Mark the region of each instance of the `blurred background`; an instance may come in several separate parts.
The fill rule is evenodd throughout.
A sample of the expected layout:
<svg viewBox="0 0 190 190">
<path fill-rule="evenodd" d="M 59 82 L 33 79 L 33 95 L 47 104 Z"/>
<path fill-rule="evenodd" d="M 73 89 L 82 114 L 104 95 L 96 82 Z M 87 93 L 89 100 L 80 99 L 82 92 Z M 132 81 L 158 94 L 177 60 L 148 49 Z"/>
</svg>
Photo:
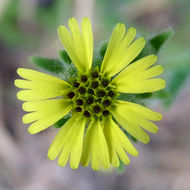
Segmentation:
<svg viewBox="0 0 190 190">
<path fill-rule="evenodd" d="M 98 190 L 190 190 L 190 95 L 190 83 L 189 79 L 190 69 L 190 0 L 85 0 L 0 0 L 0 190 L 69 190 Z M 131 157 L 131 163 L 122 173 L 115 170 L 103 171 L 97 172 L 90 169 L 81 167 L 77 170 L 71 170 L 68 165 L 64 168 L 59 167 L 56 161 L 47 160 L 46 153 L 57 131 L 50 128 L 47 130 L 35 135 L 30 135 L 27 131 L 27 126 L 22 125 L 22 117 L 21 102 L 16 99 L 16 92 L 19 90 L 14 87 L 14 79 L 18 77 L 15 70 L 19 67 L 34 68 L 28 60 L 29 55 L 38 55 L 52 57 L 57 57 L 57 51 L 62 48 L 57 33 L 57 27 L 61 24 L 67 24 L 67 19 L 73 16 L 80 20 L 84 15 L 90 17 L 92 24 L 94 37 L 96 46 L 99 47 L 102 39 L 108 40 L 112 30 L 117 22 L 124 22 L 127 28 L 133 26 L 137 28 L 138 34 L 149 38 L 165 29 L 172 28 L 174 33 L 161 50 L 158 55 L 160 64 L 164 65 L 165 71 L 164 76 L 167 82 L 167 86 L 166 90 L 159 94 L 160 101 L 152 99 L 150 107 L 163 113 L 163 120 L 158 124 L 160 128 L 159 133 L 155 135 L 151 135 L 151 141 L 147 146 L 139 142 L 135 145 L 139 151 L 139 155 L 137 158 Z"/>
</svg>

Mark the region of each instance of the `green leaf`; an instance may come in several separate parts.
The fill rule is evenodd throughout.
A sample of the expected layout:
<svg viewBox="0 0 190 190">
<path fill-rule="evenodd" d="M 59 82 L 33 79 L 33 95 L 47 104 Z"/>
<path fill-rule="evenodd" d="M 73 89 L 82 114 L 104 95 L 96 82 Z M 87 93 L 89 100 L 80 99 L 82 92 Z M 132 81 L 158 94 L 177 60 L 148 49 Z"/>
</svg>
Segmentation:
<svg viewBox="0 0 190 190">
<path fill-rule="evenodd" d="M 154 50 L 155 55 L 157 52 L 158 54 L 158 52 L 165 42 L 172 36 L 173 32 L 173 30 L 169 29 L 168 29 L 164 31 L 159 34 L 158 34 L 149 40 L 149 44 L 150 43 Z"/>
<path fill-rule="evenodd" d="M 123 174 L 125 170 L 125 165 L 120 159 L 120 163 L 118 169 L 117 167 L 117 171 L 121 174 Z"/>
<path fill-rule="evenodd" d="M 64 117 L 58 121 L 52 126 L 55 128 L 61 128 L 71 117 L 72 116 L 68 115 Z"/>
<path fill-rule="evenodd" d="M 176 71 L 176 73 L 175 71 L 171 80 L 171 82 L 169 87 L 169 91 L 174 95 L 172 96 L 176 95 L 179 90 L 179 89 L 182 85 L 189 75 L 190 69 L 182 69 L 180 70 L 180 69 Z"/>
<path fill-rule="evenodd" d="M 102 58 L 99 56 L 94 56 L 93 61 L 93 68 L 97 67 L 97 65 L 100 69 L 102 62 Z"/>
<path fill-rule="evenodd" d="M 104 42 L 101 48 L 99 54 L 100 52 L 101 57 L 104 57 L 108 44 L 108 42 Z"/>
<path fill-rule="evenodd" d="M 139 99 L 146 99 L 151 97 L 152 95 L 151 91 L 150 93 L 145 93 L 135 94 L 136 98 Z"/>
<path fill-rule="evenodd" d="M 154 93 L 153 97 L 154 97 L 161 100 L 162 101 L 164 106 L 167 108 L 170 106 L 175 99 L 178 94 L 186 81 L 187 81 L 187 79 L 190 75 L 190 69 L 189 65 L 184 66 L 186 67 L 182 67 L 182 66 L 172 71 L 171 70 L 172 74 L 171 76 L 167 81 L 167 88 L 164 89 Z"/>
<path fill-rule="evenodd" d="M 40 68 L 49 72 L 54 73 L 56 74 L 61 72 L 64 71 L 64 66 L 60 60 L 54 59 L 45 58 L 37 56 L 31 56 L 29 59 L 34 65 Z"/>
<path fill-rule="evenodd" d="M 148 40 L 145 46 L 142 51 L 139 55 L 134 61 L 135 61 L 141 58 L 151 54 L 158 54 L 158 53 L 161 48 L 167 41 L 172 35 L 173 34 L 173 30 L 169 29 L 168 29 L 166 30 L 165 30 L 158 34 Z"/>
<path fill-rule="evenodd" d="M 164 90 L 160 90 L 154 93 L 154 96 L 160 99 L 166 99 L 171 98 L 171 94 L 168 89 L 162 89 Z"/>
<path fill-rule="evenodd" d="M 61 59 L 64 60 L 65 63 L 67 63 L 71 64 L 72 62 L 69 56 L 65 50 L 59 50 L 59 52 L 58 52 Z"/>
<path fill-rule="evenodd" d="M 170 83 L 168 85 L 168 89 L 171 95 L 170 100 L 169 98 L 168 104 L 171 104 L 179 92 L 181 88 L 186 81 L 189 76 L 190 72 L 190 68 L 189 67 L 187 68 L 182 68 L 178 69 L 174 72 L 172 78 L 171 76 Z"/>
</svg>

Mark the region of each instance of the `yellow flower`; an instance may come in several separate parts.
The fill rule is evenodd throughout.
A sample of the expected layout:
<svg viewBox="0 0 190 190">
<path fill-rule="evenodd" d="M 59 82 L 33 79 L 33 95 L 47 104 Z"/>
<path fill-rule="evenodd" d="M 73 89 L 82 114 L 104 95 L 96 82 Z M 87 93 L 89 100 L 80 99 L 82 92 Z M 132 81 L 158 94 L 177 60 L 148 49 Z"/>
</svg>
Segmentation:
<svg viewBox="0 0 190 190">
<path fill-rule="evenodd" d="M 119 167 L 119 159 L 126 164 L 131 163 L 126 152 L 134 156 L 138 155 L 137 151 L 123 132 L 125 130 L 141 142 L 145 143 L 149 143 L 149 137 L 145 130 L 155 134 L 158 130 L 158 127 L 150 121 L 158 121 L 162 118 L 161 114 L 150 110 L 138 104 L 125 101 L 117 100 L 118 93 L 142 93 L 153 92 L 162 89 L 165 85 L 165 81 L 158 78 L 154 78 L 163 72 L 162 66 L 153 66 L 158 58 L 154 55 L 147 56 L 130 64 L 136 58 L 143 48 L 145 44 L 144 38 L 134 39 L 136 35 L 136 29 L 130 28 L 126 33 L 125 25 L 120 23 L 115 27 L 108 45 L 100 70 L 98 67 L 92 68 L 93 50 L 93 37 L 91 28 L 91 24 L 88 18 L 83 18 L 81 25 L 81 31 L 75 17 L 68 20 L 69 31 L 65 26 L 59 26 L 58 33 L 61 41 L 70 58 L 78 71 L 78 76 L 69 83 L 56 77 L 29 69 L 20 68 L 16 71 L 24 79 L 19 79 L 15 80 L 15 85 L 23 90 L 19 91 L 17 95 L 18 99 L 26 102 L 23 105 L 23 111 L 30 112 L 23 116 L 23 123 L 27 124 L 32 123 L 27 130 L 32 134 L 37 133 L 51 126 L 68 114 L 73 115 L 59 131 L 48 151 L 48 158 L 52 160 L 58 157 L 58 165 L 65 166 L 69 158 L 71 168 L 76 169 L 80 162 L 83 166 L 87 166 L 90 162 L 93 169 L 97 170 L 101 168 Z"/>
</svg>

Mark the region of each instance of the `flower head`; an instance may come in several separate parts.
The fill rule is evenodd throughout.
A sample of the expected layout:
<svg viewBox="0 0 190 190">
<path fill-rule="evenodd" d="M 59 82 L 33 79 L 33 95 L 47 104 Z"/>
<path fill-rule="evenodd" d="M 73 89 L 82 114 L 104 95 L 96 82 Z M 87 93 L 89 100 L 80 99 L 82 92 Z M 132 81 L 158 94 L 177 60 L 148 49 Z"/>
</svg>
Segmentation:
<svg viewBox="0 0 190 190">
<path fill-rule="evenodd" d="M 23 116 L 23 123 L 27 124 L 32 123 L 27 130 L 32 134 L 37 133 L 51 126 L 68 114 L 72 116 L 61 128 L 51 145 L 48 152 L 48 158 L 52 160 L 58 157 L 58 165 L 65 166 L 69 158 L 71 168 L 77 169 L 80 163 L 85 167 L 91 162 L 92 168 L 96 170 L 103 168 L 115 167 L 119 167 L 119 160 L 126 164 L 131 163 L 126 153 L 137 156 L 138 152 L 124 133 L 125 130 L 135 138 L 144 143 L 149 143 L 149 137 L 145 130 L 155 134 L 158 130 L 158 127 L 150 121 L 158 121 L 162 118 L 160 114 L 135 103 L 116 99 L 120 93 L 142 93 L 153 92 L 162 89 L 165 85 L 165 81 L 158 78 L 153 78 L 164 72 L 161 65 L 153 66 L 158 58 L 154 55 L 147 56 L 132 63 L 133 60 L 139 55 L 145 44 L 144 38 L 134 39 L 136 35 L 136 29 L 130 28 L 126 33 L 124 24 L 119 23 L 115 28 L 110 39 L 107 49 L 100 68 L 97 66 L 92 68 L 93 56 L 93 37 L 91 28 L 91 24 L 88 18 L 83 18 L 80 29 L 78 23 L 74 17 L 68 20 L 69 31 L 65 26 L 58 27 L 58 33 L 61 41 L 70 58 L 78 71 L 78 76 L 68 82 L 53 76 L 32 70 L 20 68 L 16 71 L 24 79 L 19 79 L 15 80 L 15 85 L 23 90 L 19 91 L 17 95 L 18 99 L 25 101 L 23 104 L 23 111 L 30 112 Z"/>
</svg>

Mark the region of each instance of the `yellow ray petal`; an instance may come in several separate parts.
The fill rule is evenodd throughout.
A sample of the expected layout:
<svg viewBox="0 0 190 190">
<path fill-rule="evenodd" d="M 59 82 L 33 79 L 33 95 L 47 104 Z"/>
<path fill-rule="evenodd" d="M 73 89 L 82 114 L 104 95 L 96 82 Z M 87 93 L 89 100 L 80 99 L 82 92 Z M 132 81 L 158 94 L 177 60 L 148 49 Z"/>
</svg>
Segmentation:
<svg viewBox="0 0 190 190">
<path fill-rule="evenodd" d="M 15 82 L 15 86 L 22 89 L 32 89 L 37 90 L 41 88 L 44 88 L 45 91 L 46 89 L 50 91 L 50 90 L 61 91 L 68 88 L 70 86 L 68 85 L 56 83 L 55 82 L 50 80 L 51 81 L 43 81 L 43 79 L 38 81 L 30 81 L 26 80 L 16 79 Z M 63 82 L 67 83 L 64 81 L 63 81 Z"/>
<path fill-rule="evenodd" d="M 61 151 L 63 147 L 64 146 L 62 145 L 67 143 L 67 138 L 68 140 L 71 136 L 73 131 L 71 127 L 69 126 L 74 126 L 74 123 L 76 123 L 76 119 L 78 119 L 76 117 L 72 117 L 72 118 L 68 120 L 60 130 L 54 139 L 48 151 L 48 154 L 47 155 L 50 160 L 52 160 L 56 159 L 59 154 Z"/>
<path fill-rule="evenodd" d="M 112 111 L 113 114 L 116 119 L 123 128 L 133 136 L 137 139 L 144 143 L 148 143 L 149 141 L 149 137 L 145 131 L 140 127 L 142 127 L 150 132 L 156 133 L 158 130 L 157 126 L 156 126 L 149 121 L 149 120 L 153 121 L 157 121 L 161 120 L 162 116 L 159 113 L 152 111 L 149 109 L 137 104 L 125 101 L 117 101 L 115 108 Z"/>
<path fill-rule="evenodd" d="M 70 105 L 70 102 L 68 100 L 62 99 L 52 99 L 48 100 L 44 100 L 34 101 L 24 102 L 22 106 L 22 109 L 27 112 L 40 111 L 50 110 L 51 109 L 55 107 L 65 106 Z"/>
<path fill-rule="evenodd" d="M 121 42 L 124 36 L 125 32 L 125 25 L 120 23 L 115 26 L 117 27 L 115 27 L 109 42 L 104 58 L 102 64 L 101 68 L 101 72 L 105 73 L 108 69 L 108 67 L 109 69 L 108 64 L 113 61 L 113 56 L 116 54 L 117 55 L 115 52 L 119 53 L 118 52 L 118 45 L 121 45 Z M 109 72 L 108 70 L 107 72 Z"/>
<path fill-rule="evenodd" d="M 42 89 L 34 90 L 22 90 L 17 93 L 17 97 L 19 100 L 26 101 L 43 100 L 60 96 L 66 93 L 67 91 L 68 90 L 62 91 L 52 91 L 47 89 L 45 90 L 41 88 Z"/>
<path fill-rule="evenodd" d="M 107 144 L 104 136 L 102 127 L 99 120 L 94 120 L 96 121 L 91 121 L 91 122 L 87 130 L 86 135 L 84 141 L 84 145 L 83 152 L 81 160 L 81 164 L 84 166 L 87 166 L 89 162 L 90 158 L 91 160 L 91 164 L 93 169 L 95 170 L 99 170 L 101 166 L 104 168 L 108 168 L 109 166 L 109 154 Z"/>
<path fill-rule="evenodd" d="M 134 28 L 130 28 L 127 32 L 125 36 L 124 37 L 125 31 L 125 25 L 123 24 L 118 24 L 115 28 L 113 32 L 106 51 L 104 59 L 102 64 L 101 71 L 105 74 L 112 76 L 118 73 L 119 72 L 129 64 L 141 51 L 145 44 L 145 42 L 144 38 L 140 38 L 136 40 L 131 44 L 131 43 L 134 39 L 136 34 L 136 30 Z"/>
<path fill-rule="evenodd" d="M 130 161 L 126 153 L 127 152 L 133 155 L 133 156 L 137 156 L 138 154 L 137 150 L 135 149 L 127 137 L 115 123 L 110 117 L 107 117 L 104 122 L 104 132 L 105 136 L 108 146 L 110 161 L 114 167 L 118 167 L 119 166 L 119 162 L 118 155 L 122 162 L 129 165 Z"/>
<path fill-rule="evenodd" d="M 73 18 L 69 19 L 68 24 L 71 35 L 65 26 L 59 26 L 58 31 L 59 36 L 62 43 L 65 49 L 69 55 L 74 65 L 75 65 L 79 72 L 83 73 L 88 72 L 91 68 L 92 64 L 93 50 L 93 38 L 90 20 L 86 17 L 82 20 L 81 32 L 78 23 L 75 18 Z"/>
<path fill-rule="evenodd" d="M 69 150 L 70 147 L 69 146 L 65 146 L 65 147 L 62 151 L 58 159 L 58 165 L 62 167 L 64 167 L 68 161 L 70 153 Z"/>
<path fill-rule="evenodd" d="M 164 70 L 162 66 L 161 65 L 157 65 L 153 67 L 152 67 L 144 72 L 142 75 L 143 78 L 147 79 L 155 77 L 161 74 L 161 72 L 162 74 Z"/>
<path fill-rule="evenodd" d="M 126 108 L 126 106 L 128 110 L 129 109 L 136 114 L 141 116 L 149 120 L 154 121 L 160 121 L 162 119 L 162 115 L 159 113 L 151 110 L 143 106 L 138 104 L 125 101 L 117 101 L 117 103 L 119 106 L 120 107 Z"/>
<path fill-rule="evenodd" d="M 55 123 L 57 121 L 69 113 L 72 108 L 72 104 L 69 102 L 65 100 L 61 99 L 55 99 L 53 100 L 44 100 L 33 102 L 27 102 L 23 104 L 24 111 L 25 110 L 30 110 L 34 111 L 34 112 L 27 114 L 23 117 L 23 122 L 26 123 L 34 122 L 29 126 L 28 131 L 32 134 L 38 133 L 39 132 L 49 127 Z M 32 107 L 29 106 L 32 105 Z M 38 104 L 39 102 L 39 106 Z"/>
<path fill-rule="evenodd" d="M 158 58 L 154 55 L 150 55 L 145 57 L 141 59 L 140 59 L 135 62 L 131 64 L 118 74 L 114 79 L 114 81 L 117 81 L 129 74 L 132 73 L 144 71 L 156 63 L 157 59 Z"/>
<path fill-rule="evenodd" d="M 75 128 L 72 130 L 75 130 L 75 134 L 74 132 L 72 139 L 69 140 L 73 143 L 72 144 L 70 158 L 70 165 L 72 169 L 77 169 L 79 165 L 82 153 L 83 142 L 84 132 L 85 125 L 85 121 L 86 120 L 82 119 L 78 121 L 77 120 L 77 125 L 75 122 Z"/>
<path fill-rule="evenodd" d="M 25 90 L 19 91 L 17 95 L 18 99 L 25 101 L 37 100 L 44 99 L 52 98 L 63 95 L 68 89 L 69 88 L 69 84 L 66 82 L 58 78 L 36 71 L 29 69 L 27 69 L 19 68 L 17 71 L 19 75 L 25 79 L 27 80 L 23 80 L 19 79 L 15 80 L 15 86 L 19 87 L 17 88 L 27 89 Z"/>
<path fill-rule="evenodd" d="M 90 20 L 86 17 L 84 18 L 83 18 L 81 26 L 81 33 L 85 49 L 84 53 L 86 58 L 87 58 L 87 63 L 86 61 L 87 65 L 89 71 L 90 70 L 92 65 L 93 53 L 93 36 Z"/>
<path fill-rule="evenodd" d="M 124 93 L 143 93 L 156 91 L 161 89 L 165 87 L 165 81 L 161 79 L 157 78 L 156 79 L 152 79 L 152 77 L 155 77 L 159 75 L 163 72 L 163 67 L 161 66 L 156 66 L 150 67 L 156 62 L 157 58 L 157 57 L 153 55 L 150 55 L 139 60 L 134 63 L 133 63 L 126 68 L 113 79 L 112 83 L 116 86 L 118 91 Z"/>
<path fill-rule="evenodd" d="M 56 77 L 43 73 L 30 69 L 20 68 L 18 68 L 17 71 L 18 75 L 27 80 L 31 81 L 35 81 L 39 82 L 43 81 L 54 82 L 56 84 L 68 86 L 69 84 L 63 80 L 60 79 Z"/>
<path fill-rule="evenodd" d="M 135 116 L 131 114 L 130 115 L 127 111 L 124 113 L 128 114 L 125 116 L 120 114 L 116 111 L 114 112 L 113 113 L 113 114 L 115 118 L 122 127 L 130 134 L 140 141 L 144 143 L 148 143 L 150 140 L 150 139 L 148 135 L 140 126 L 137 122 L 136 123 Z M 124 111 L 123 109 L 122 111 Z"/>
<path fill-rule="evenodd" d="M 78 168 L 82 152 L 83 138 L 85 124 L 85 120 L 83 118 L 74 116 L 69 120 L 68 120 L 58 133 L 49 149 L 48 154 L 48 158 L 52 160 L 56 158 L 59 154 L 61 151 L 61 153 L 58 160 L 58 164 L 63 167 L 65 166 L 70 156 L 70 165 L 72 169 L 76 169 Z"/>
<path fill-rule="evenodd" d="M 38 112 L 33 112 L 31 113 L 25 114 L 22 119 L 23 123 L 26 124 L 31 123 L 37 120 L 38 120 L 39 116 Z"/>
<path fill-rule="evenodd" d="M 155 124 L 147 120 L 146 120 L 139 116 L 137 119 L 138 120 L 139 118 L 139 123 L 141 123 L 141 126 L 146 130 L 152 133 L 157 133 L 159 129 Z"/>
<path fill-rule="evenodd" d="M 54 99 L 50 100 L 44 100 L 32 102 L 27 102 L 23 103 L 23 110 L 26 111 L 32 111 L 32 113 L 25 114 L 23 117 L 23 123 L 25 123 L 25 124 L 33 122 L 37 120 L 42 120 L 43 122 L 44 118 L 46 121 L 46 117 L 48 117 L 52 115 L 52 111 L 54 115 L 55 113 L 53 112 L 60 112 L 62 113 L 64 111 L 69 112 L 72 106 L 71 105 L 67 100 L 59 99 Z M 65 109 L 66 110 L 61 110 L 61 109 Z M 45 125 L 45 122 L 44 123 Z"/>
</svg>

